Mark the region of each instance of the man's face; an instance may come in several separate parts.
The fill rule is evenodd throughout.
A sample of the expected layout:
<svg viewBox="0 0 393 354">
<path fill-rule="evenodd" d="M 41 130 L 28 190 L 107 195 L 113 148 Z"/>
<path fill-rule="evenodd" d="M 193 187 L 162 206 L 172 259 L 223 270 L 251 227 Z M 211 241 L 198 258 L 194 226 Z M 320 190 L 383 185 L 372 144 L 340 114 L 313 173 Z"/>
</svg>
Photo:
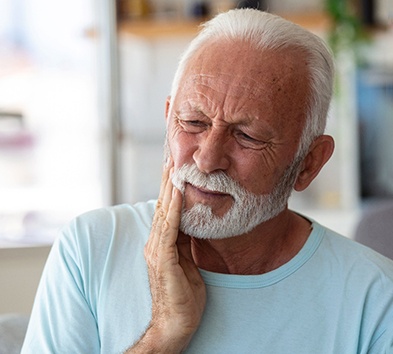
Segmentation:
<svg viewBox="0 0 393 354">
<path fill-rule="evenodd" d="M 170 106 L 168 120 L 168 144 L 176 170 L 186 164 L 195 166 L 202 174 L 207 175 L 223 172 L 245 190 L 256 196 L 265 196 L 271 194 L 289 168 L 296 153 L 304 122 L 306 109 L 307 75 L 306 65 L 300 55 L 292 57 L 282 52 L 265 51 L 261 53 L 250 49 L 246 42 L 228 43 L 211 43 L 197 51 L 188 64 L 182 78 L 178 92 Z M 188 183 L 184 184 L 184 206 L 187 211 L 197 204 L 206 205 L 216 217 L 224 217 L 235 203 L 233 196 L 226 192 L 219 192 Z"/>
</svg>

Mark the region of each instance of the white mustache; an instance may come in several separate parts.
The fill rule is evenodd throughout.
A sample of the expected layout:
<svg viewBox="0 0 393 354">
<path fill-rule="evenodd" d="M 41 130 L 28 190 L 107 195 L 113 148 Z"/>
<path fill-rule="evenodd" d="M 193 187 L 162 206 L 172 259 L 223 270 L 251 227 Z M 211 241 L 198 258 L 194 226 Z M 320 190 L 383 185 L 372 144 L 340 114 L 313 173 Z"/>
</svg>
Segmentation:
<svg viewBox="0 0 393 354">
<path fill-rule="evenodd" d="M 202 173 L 195 164 L 191 165 L 186 164 L 175 171 L 172 177 L 172 184 L 184 194 L 185 184 L 188 183 L 198 188 L 202 188 L 213 192 L 217 192 L 231 195 L 237 201 L 242 195 L 250 193 L 245 188 L 222 171 L 215 172 L 211 174 Z"/>
</svg>

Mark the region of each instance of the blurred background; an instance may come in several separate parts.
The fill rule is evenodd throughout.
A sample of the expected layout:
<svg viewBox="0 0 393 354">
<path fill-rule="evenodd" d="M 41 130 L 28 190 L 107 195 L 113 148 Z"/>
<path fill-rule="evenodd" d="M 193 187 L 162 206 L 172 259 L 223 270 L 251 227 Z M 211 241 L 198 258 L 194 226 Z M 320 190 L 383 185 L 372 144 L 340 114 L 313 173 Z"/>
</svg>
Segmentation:
<svg viewBox="0 0 393 354">
<path fill-rule="evenodd" d="M 353 237 L 354 230 L 363 211 L 373 205 L 385 203 L 393 198 L 393 0 L 303 0 L 299 1 L 165 0 L 58 0 L 0 0 L 0 314 L 14 312 L 29 314 L 40 274 L 51 245 L 59 228 L 75 216 L 88 210 L 118 203 L 131 203 L 156 197 L 161 179 L 162 149 L 165 132 L 164 107 L 179 56 L 187 44 L 195 35 L 201 22 L 221 11 L 237 7 L 254 7 L 281 15 L 307 28 L 327 40 L 336 55 L 337 69 L 336 87 L 327 129 L 335 138 L 337 147 L 333 157 L 319 177 L 306 192 L 292 195 L 291 206 L 349 237 Z"/>
</svg>

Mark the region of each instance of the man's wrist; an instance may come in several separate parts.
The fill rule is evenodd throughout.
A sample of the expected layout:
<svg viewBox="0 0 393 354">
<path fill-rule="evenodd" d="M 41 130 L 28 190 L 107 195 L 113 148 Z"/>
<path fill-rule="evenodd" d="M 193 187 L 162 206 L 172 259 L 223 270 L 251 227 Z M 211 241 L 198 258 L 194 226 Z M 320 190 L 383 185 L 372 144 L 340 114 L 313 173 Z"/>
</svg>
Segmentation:
<svg viewBox="0 0 393 354">
<path fill-rule="evenodd" d="M 162 326 L 150 324 L 140 339 L 130 348 L 123 354 L 127 354 L 171 354 L 182 353 L 186 348 L 191 340 L 192 336 L 186 337 L 179 337 L 178 333 L 174 334 L 165 333 L 165 331 Z"/>
</svg>

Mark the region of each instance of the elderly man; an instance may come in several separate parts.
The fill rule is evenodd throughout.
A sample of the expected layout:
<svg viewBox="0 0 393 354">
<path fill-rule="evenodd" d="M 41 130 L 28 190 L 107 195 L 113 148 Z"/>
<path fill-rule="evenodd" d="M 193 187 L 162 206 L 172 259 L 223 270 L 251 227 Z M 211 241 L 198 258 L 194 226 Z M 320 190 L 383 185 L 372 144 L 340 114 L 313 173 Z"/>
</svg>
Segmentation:
<svg viewBox="0 0 393 354">
<path fill-rule="evenodd" d="M 332 137 L 323 134 L 332 89 L 333 67 L 331 56 L 321 40 L 305 30 L 278 17 L 255 10 L 231 10 L 209 21 L 187 50 L 180 63 L 166 107 L 167 126 L 166 159 L 158 201 L 113 207 L 91 212 L 76 219 L 64 230 L 54 246 L 42 278 L 22 353 L 265 353 L 389 353 L 393 337 L 393 265 L 388 259 L 325 228 L 318 223 L 288 209 L 287 201 L 292 190 L 302 191 L 309 185 L 332 154 L 334 147 Z"/>
</svg>

